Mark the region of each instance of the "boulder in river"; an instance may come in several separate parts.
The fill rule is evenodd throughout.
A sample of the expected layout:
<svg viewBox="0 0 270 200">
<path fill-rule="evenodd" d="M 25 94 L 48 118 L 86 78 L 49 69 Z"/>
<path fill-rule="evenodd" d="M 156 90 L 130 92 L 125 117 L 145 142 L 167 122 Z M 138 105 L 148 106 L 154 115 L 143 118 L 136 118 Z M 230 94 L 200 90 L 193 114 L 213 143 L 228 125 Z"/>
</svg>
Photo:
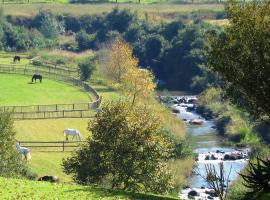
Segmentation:
<svg viewBox="0 0 270 200">
<path fill-rule="evenodd" d="M 172 109 L 173 114 L 174 113 L 180 113 L 180 110 L 178 108 L 174 107 Z"/>
<path fill-rule="evenodd" d="M 189 197 L 192 197 L 199 196 L 199 193 L 195 190 L 191 190 L 188 194 Z"/>
<path fill-rule="evenodd" d="M 203 120 L 199 119 L 193 119 L 195 120 L 191 120 L 190 123 L 190 124 L 197 125 L 202 125 L 203 124 Z"/>
</svg>

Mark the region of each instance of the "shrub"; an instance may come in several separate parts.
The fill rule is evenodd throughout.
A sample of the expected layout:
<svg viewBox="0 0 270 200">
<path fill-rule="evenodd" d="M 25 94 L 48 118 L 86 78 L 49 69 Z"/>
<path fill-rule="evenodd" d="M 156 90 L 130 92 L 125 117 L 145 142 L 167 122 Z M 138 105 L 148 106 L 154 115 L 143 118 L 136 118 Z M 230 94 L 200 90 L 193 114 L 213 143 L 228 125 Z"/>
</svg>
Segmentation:
<svg viewBox="0 0 270 200">
<path fill-rule="evenodd" d="M 156 117 L 157 115 L 144 107 L 131 107 L 129 103 L 123 102 L 104 104 L 97 114 L 95 119 L 89 123 L 89 129 L 92 133 L 92 137 L 87 139 L 88 143 L 79 150 L 74 153 L 72 157 L 65 159 L 63 163 L 64 171 L 68 174 L 72 174 L 75 181 L 81 183 L 87 183 L 106 184 L 113 188 L 136 191 L 163 193 L 170 191 L 172 188 L 171 174 L 168 170 L 167 160 L 171 157 L 172 150 L 172 146 L 162 132 L 160 125 L 160 120 Z"/>
<path fill-rule="evenodd" d="M 15 146 L 16 142 L 15 137 L 15 133 L 13 125 L 13 122 L 10 113 L 6 112 L 0 111 L 0 163 L 0 176 L 9 177 L 20 177 L 35 178 L 35 175 L 31 173 L 27 167 L 25 162 L 22 159 L 21 154 L 19 154 Z"/>
<path fill-rule="evenodd" d="M 85 59 L 80 62 L 79 61 L 78 68 L 80 76 L 80 79 L 84 81 L 90 78 L 93 72 L 96 67 L 96 57 L 90 57 Z"/>
</svg>

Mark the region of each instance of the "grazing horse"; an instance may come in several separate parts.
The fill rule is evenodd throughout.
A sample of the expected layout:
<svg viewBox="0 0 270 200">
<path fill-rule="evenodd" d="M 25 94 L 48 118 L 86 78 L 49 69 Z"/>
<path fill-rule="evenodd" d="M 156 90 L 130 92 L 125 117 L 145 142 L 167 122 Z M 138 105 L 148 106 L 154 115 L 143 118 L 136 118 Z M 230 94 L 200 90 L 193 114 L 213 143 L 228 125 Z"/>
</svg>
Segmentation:
<svg viewBox="0 0 270 200">
<path fill-rule="evenodd" d="M 36 84 L 36 79 L 39 79 L 40 83 L 42 82 L 42 76 L 40 75 L 34 74 L 32 77 L 32 83 L 33 83 L 34 79 Z"/>
<path fill-rule="evenodd" d="M 15 55 L 13 59 L 14 64 L 16 61 L 20 62 L 20 58 L 21 60 L 20 56 Z"/>
<path fill-rule="evenodd" d="M 19 152 L 23 155 L 24 155 L 25 160 L 30 160 L 31 159 L 31 155 L 29 149 L 25 147 L 21 147 L 19 143 L 16 143 L 16 147 Z"/>
<path fill-rule="evenodd" d="M 65 135 L 67 142 L 68 140 L 68 136 L 72 136 L 72 139 L 74 139 L 74 136 L 77 140 L 81 141 L 81 135 L 79 131 L 75 129 L 68 129 L 64 130 L 64 137 Z"/>
<path fill-rule="evenodd" d="M 44 176 L 39 178 L 38 177 L 38 181 L 46 181 L 54 183 L 58 183 L 59 182 L 59 178 L 56 176 Z"/>
</svg>

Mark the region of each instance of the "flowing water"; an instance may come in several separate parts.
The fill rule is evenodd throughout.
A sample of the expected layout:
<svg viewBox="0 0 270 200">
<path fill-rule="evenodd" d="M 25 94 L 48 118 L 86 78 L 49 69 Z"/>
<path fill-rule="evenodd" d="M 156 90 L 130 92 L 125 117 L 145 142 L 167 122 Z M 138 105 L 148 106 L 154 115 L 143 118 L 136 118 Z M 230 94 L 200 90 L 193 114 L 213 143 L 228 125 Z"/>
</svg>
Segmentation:
<svg viewBox="0 0 270 200">
<path fill-rule="evenodd" d="M 225 171 L 225 175 L 230 173 L 229 179 L 230 183 L 238 177 L 240 171 L 246 166 L 247 162 L 248 149 L 235 149 L 232 147 L 226 147 L 221 145 L 222 138 L 218 136 L 214 121 L 204 119 L 192 109 L 194 104 L 188 104 L 189 99 L 196 99 L 196 96 L 179 96 L 177 97 L 173 97 L 175 103 L 172 107 L 175 112 L 178 112 L 177 116 L 185 121 L 188 134 L 195 146 L 194 152 L 198 154 L 198 159 L 194 171 L 196 172 L 188 181 L 190 187 L 183 190 L 179 195 L 183 198 L 188 198 L 188 193 L 193 190 L 197 190 L 198 195 L 193 198 L 198 199 L 219 199 L 205 194 L 205 188 L 207 189 L 208 186 L 206 182 L 201 176 L 206 176 L 205 167 L 206 164 L 213 164 L 217 170 L 218 163 L 223 162 Z M 224 160 L 224 154 L 239 154 L 244 155 L 242 159 L 230 160 Z M 197 125 L 192 125 L 192 120 L 199 120 L 201 124 Z M 186 99 L 184 103 L 175 102 L 180 99 Z M 205 159 L 208 154 L 210 158 L 212 154 L 215 159 Z"/>
</svg>

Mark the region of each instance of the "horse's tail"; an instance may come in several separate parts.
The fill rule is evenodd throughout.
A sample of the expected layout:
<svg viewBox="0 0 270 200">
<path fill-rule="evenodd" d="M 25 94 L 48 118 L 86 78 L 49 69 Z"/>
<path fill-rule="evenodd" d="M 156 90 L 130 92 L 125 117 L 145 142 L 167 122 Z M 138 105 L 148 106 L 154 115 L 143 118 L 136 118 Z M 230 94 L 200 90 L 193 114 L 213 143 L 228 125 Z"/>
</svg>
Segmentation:
<svg viewBox="0 0 270 200">
<path fill-rule="evenodd" d="M 79 131 L 77 131 L 77 136 L 79 140 L 80 142 L 81 140 L 81 135 Z"/>
</svg>

